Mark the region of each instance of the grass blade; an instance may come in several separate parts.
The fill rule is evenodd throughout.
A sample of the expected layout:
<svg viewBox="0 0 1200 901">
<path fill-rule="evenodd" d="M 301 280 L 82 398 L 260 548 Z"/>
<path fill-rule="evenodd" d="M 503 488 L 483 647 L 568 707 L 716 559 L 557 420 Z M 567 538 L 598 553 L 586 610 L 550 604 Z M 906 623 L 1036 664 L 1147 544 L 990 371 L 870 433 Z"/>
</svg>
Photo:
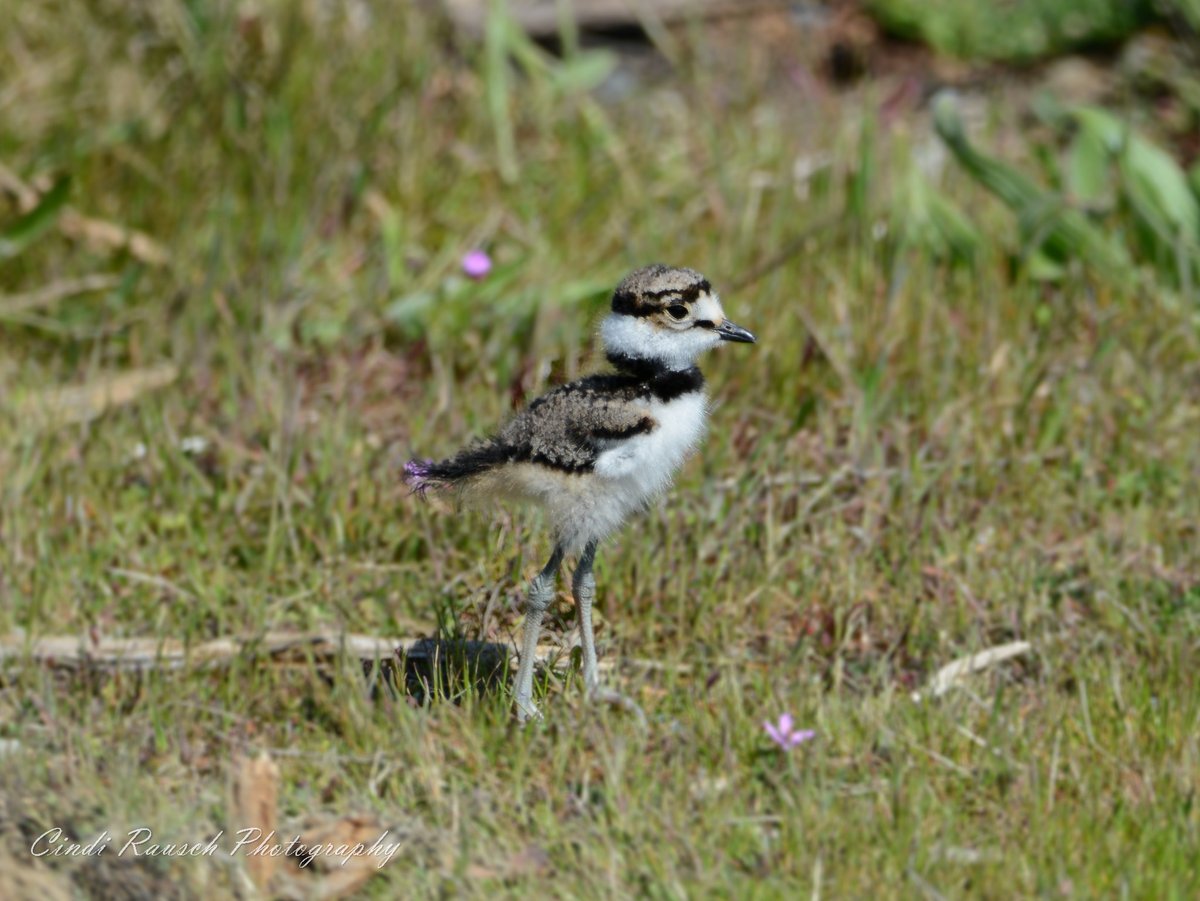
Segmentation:
<svg viewBox="0 0 1200 901">
<path fill-rule="evenodd" d="M 21 253 L 44 233 L 52 227 L 66 204 L 70 191 L 70 176 L 62 176 L 40 199 L 36 205 L 7 227 L 0 231 L 0 259 L 9 259 Z"/>
</svg>

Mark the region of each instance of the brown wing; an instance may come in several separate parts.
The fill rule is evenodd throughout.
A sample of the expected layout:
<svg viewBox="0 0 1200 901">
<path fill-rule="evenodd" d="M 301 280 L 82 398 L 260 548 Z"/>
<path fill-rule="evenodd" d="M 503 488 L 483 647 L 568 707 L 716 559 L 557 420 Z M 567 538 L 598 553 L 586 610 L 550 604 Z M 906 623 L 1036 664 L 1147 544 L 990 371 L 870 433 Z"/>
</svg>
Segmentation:
<svg viewBox="0 0 1200 901">
<path fill-rule="evenodd" d="M 650 415 L 648 406 L 626 387 L 625 381 L 619 378 L 593 377 L 558 388 L 535 401 L 510 422 L 497 436 L 497 440 L 517 453 L 520 458 L 569 471 L 587 471 L 593 467 L 598 456 L 611 442 L 651 431 L 657 425 Z"/>
</svg>

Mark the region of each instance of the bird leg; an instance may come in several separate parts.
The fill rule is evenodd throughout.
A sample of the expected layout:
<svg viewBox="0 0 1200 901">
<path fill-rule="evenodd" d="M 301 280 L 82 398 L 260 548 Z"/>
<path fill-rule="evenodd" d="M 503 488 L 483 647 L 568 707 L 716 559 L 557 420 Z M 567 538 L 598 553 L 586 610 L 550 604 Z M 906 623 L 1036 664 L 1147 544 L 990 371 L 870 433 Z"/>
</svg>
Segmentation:
<svg viewBox="0 0 1200 901">
<path fill-rule="evenodd" d="M 531 580 L 528 592 L 519 665 L 516 681 L 515 702 L 518 718 L 522 723 L 531 718 L 539 718 L 540 714 L 532 698 L 533 667 L 543 616 L 554 597 L 557 575 L 565 552 L 561 545 L 556 545 L 550 559 L 540 573 Z"/>
<path fill-rule="evenodd" d="M 593 566 L 597 545 L 593 540 L 587 544 L 579 560 L 572 579 L 573 596 L 576 603 L 581 636 L 583 660 L 583 675 L 586 691 L 590 695 L 598 688 L 597 658 L 595 650 L 592 617 L 592 606 L 595 595 L 595 582 L 593 572 Z"/>
<path fill-rule="evenodd" d="M 615 705 L 623 708 L 635 716 L 642 725 L 646 725 L 646 716 L 634 700 L 618 692 L 599 688 L 599 681 L 592 620 L 592 607 L 595 596 L 595 585 L 593 566 L 597 546 L 595 541 L 588 543 L 580 557 L 572 579 L 573 596 L 576 603 L 580 628 L 583 660 L 583 676 L 587 698 L 592 700 Z"/>
</svg>

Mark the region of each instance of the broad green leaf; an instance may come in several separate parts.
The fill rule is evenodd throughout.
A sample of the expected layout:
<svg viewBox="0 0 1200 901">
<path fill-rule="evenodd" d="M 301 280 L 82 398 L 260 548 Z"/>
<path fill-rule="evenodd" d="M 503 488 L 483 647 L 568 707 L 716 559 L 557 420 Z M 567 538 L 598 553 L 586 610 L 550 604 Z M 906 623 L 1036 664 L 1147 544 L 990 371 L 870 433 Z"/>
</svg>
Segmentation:
<svg viewBox="0 0 1200 901">
<path fill-rule="evenodd" d="M 1166 152 L 1148 142 L 1133 138 L 1119 163 L 1128 191 L 1142 195 L 1145 201 L 1162 214 L 1175 234 L 1194 244 L 1200 239 L 1200 204 L 1191 192 L 1184 171 Z"/>
<path fill-rule="evenodd" d="M 1033 181 L 1013 166 L 989 157 L 975 149 L 968 141 L 957 105 L 952 95 L 944 92 L 935 98 L 933 105 L 933 119 L 936 131 L 964 168 L 986 188 L 1015 210 L 1019 209 L 1038 200 L 1044 192 Z"/>
<path fill-rule="evenodd" d="M 1081 128 L 1070 145 L 1066 160 L 1065 185 L 1070 201 L 1093 207 L 1110 207 L 1114 196 L 1113 186 L 1114 180 L 1110 155 L 1103 141 L 1092 131 Z"/>
<path fill-rule="evenodd" d="M 1061 200 L 1053 193 L 1041 187 L 1017 168 L 980 152 L 968 142 L 955 100 L 945 92 L 933 100 L 934 128 L 962 166 L 986 188 L 996 195 L 1017 214 L 1024 236 L 1033 243 L 1030 249 L 1044 249 L 1048 255 L 1059 258 L 1075 255 L 1110 278 L 1123 280 L 1129 277 L 1128 255 L 1123 245 L 1096 227 L 1078 210 L 1064 209 Z"/>
<path fill-rule="evenodd" d="M 554 72 L 554 80 L 558 88 L 565 93 L 582 93 L 592 90 L 605 81 L 617 66 L 618 60 L 616 55 L 607 51 L 597 50 L 581 53 L 561 63 Z"/>
<path fill-rule="evenodd" d="M 1125 143 L 1129 129 L 1121 120 L 1104 110 L 1096 107 L 1086 106 L 1078 106 L 1073 110 L 1073 114 L 1081 129 L 1088 131 L 1104 144 L 1111 154 L 1117 154 Z"/>
<path fill-rule="evenodd" d="M 1082 130 L 1103 143 L 1111 154 L 1117 158 L 1124 186 L 1136 208 L 1151 211 L 1164 222 L 1172 235 L 1181 236 L 1191 244 L 1200 240 L 1200 203 L 1190 190 L 1187 175 L 1170 155 L 1135 132 L 1125 123 L 1106 111 L 1092 107 L 1079 107 L 1074 111 Z"/>
</svg>

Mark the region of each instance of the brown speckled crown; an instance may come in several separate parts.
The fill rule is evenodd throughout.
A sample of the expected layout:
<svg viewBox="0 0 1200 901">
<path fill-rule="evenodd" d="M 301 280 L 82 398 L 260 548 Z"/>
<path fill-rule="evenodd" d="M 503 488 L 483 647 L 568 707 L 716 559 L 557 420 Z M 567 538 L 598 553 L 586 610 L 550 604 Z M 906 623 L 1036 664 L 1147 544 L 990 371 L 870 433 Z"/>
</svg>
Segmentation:
<svg viewBox="0 0 1200 901">
<path fill-rule="evenodd" d="M 613 313 L 643 317 L 656 313 L 673 303 L 694 301 L 700 294 L 711 291 L 711 285 L 702 274 L 689 268 L 667 266 L 663 264 L 653 264 L 633 271 L 620 282 L 614 291 L 612 302 Z"/>
</svg>

